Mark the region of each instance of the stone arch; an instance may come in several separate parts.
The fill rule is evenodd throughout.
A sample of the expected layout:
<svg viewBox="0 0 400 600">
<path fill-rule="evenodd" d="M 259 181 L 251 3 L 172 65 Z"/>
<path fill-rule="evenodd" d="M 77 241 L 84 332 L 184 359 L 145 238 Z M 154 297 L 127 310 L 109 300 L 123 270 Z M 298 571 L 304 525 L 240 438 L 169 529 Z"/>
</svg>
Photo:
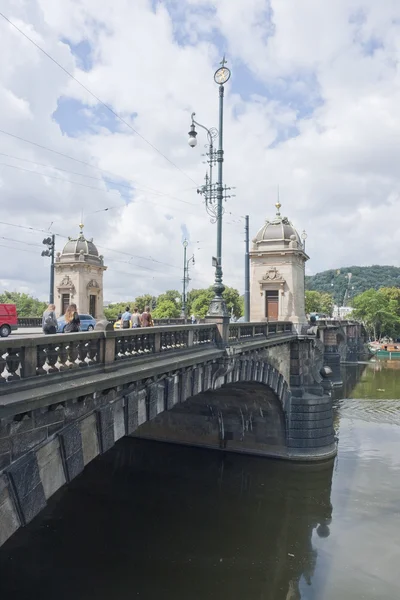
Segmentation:
<svg viewBox="0 0 400 600">
<path fill-rule="evenodd" d="M 291 395 L 288 383 L 282 373 L 262 356 L 255 352 L 233 357 L 217 370 L 214 372 L 212 380 L 212 389 L 215 390 L 224 385 L 231 383 L 239 383 L 250 382 L 263 384 L 270 388 L 277 396 L 286 415 L 288 411 Z"/>
<path fill-rule="evenodd" d="M 185 444 L 244 453 L 274 456 L 281 456 L 287 447 L 290 394 L 288 383 L 278 370 L 255 353 L 232 358 L 209 365 L 211 369 L 197 366 L 179 375 L 180 383 L 179 402 L 169 404 L 169 410 L 163 410 L 142 424 L 135 432 L 133 436 L 179 444 Z"/>
</svg>

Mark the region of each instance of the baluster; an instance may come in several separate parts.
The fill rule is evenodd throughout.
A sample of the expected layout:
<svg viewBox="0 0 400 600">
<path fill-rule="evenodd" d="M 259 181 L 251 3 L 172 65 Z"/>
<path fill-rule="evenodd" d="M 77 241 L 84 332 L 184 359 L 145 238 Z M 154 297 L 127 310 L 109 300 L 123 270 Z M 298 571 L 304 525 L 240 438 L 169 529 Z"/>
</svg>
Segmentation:
<svg viewBox="0 0 400 600">
<path fill-rule="evenodd" d="M 57 367 L 60 372 L 65 370 L 68 369 L 67 363 L 68 357 L 68 352 L 65 343 L 60 343 L 58 347 L 57 348 L 58 352 L 58 356 Z"/>
<path fill-rule="evenodd" d="M 131 336 L 125 334 L 124 339 L 124 344 L 125 356 L 129 358 L 133 356 L 134 354 L 134 341 Z"/>
<path fill-rule="evenodd" d="M 9 374 L 6 381 L 13 381 L 21 379 L 20 372 L 21 368 L 20 353 L 20 349 L 10 348 L 9 347 L 6 359 L 7 370 Z"/>
<path fill-rule="evenodd" d="M 166 341 L 165 332 L 161 331 L 160 338 L 160 350 L 161 352 L 165 351 L 166 347 Z"/>
<path fill-rule="evenodd" d="M 77 368 L 78 366 L 76 362 L 76 361 L 78 357 L 78 351 L 77 342 L 71 342 L 73 341 L 67 343 L 69 344 L 66 347 L 67 353 L 67 357 L 66 366 L 70 369 Z"/>
<path fill-rule="evenodd" d="M 5 372 L 6 366 L 6 361 L 5 354 L 1 354 L 0 352 L 0 384 L 4 384 L 6 383 L 6 379 L 3 374 Z"/>
<path fill-rule="evenodd" d="M 129 355 L 129 344 L 128 340 L 126 336 L 122 336 L 121 339 L 121 354 L 122 352 L 121 358 L 127 358 Z"/>
<path fill-rule="evenodd" d="M 55 365 L 56 365 L 58 357 L 58 353 L 54 344 L 50 344 L 46 347 L 45 351 L 47 358 L 47 373 L 51 373 L 58 372 L 58 370 Z"/>
<path fill-rule="evenodd" d="M 91 339 L 87 342 L 86 347 L 86 354 L 85 361 L 88 366 L 89 366 L 98 362 L 98 352 L 99 340 L 95 339 Z"/>
<path fill-rule="evenodd" d="M 119 336 L 116 340 L 115 349 L 115 360 L 122 358 L 122 341 L 120 337 Z"/>
<path fill-rule="evenodd" d="M 38 375 L 42 375 L 46 374 L 46 369 L 45 371 L 44 366 L 46 363 L 46 351 L 44 346 L 37 346 L 37 361 L 36 374 Z"/>
<path fill-rule="evenodd" d="M 151 342 L 150 340 L 153 335 L 154 337 L 154 334 L 149 333 L 144 336 L 145 339 L 144 340 L 143 349 L 145 353 L 150 353 L 151 351 Z"/>
</svg>

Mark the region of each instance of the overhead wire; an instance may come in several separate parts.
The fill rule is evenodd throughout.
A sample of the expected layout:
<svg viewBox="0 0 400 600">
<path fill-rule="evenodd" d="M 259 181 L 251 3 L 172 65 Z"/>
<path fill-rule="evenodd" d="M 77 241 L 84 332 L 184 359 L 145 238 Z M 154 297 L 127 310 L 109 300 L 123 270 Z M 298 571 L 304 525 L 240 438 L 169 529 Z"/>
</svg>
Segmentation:
<svg viewBox="0 0 400 600">
<path fill-rule="evenodd" d="M 0 12 L 0 16 L 6 21 L 23 36 L 55 64 L 72 79 L 79 85 L 99 103 L 107 109 L 112 114 L 117 118 L 134 133 L 160 155 L 169 163 L 190 180 L 197 185 L 196 181 L 179 167 L 151 142 L 141 134 L 129 123 L 88 88 L 54 58 L 14 23 L 7 17 L 4 13 Z"/>
<path fill-rule="evenodd" d="M 109 189 L 104 189 L 79 182 L 72 181 L 72 180 L 44 173 L 37 171 L 30 170 L 23 167 L 17 165 L 13 165 L 6 163 L 0 163 L 0 166 L 3 166 L 33 174 L 57 180 L 74 185 L 76 185 L 104 193 L 114 193 L 115 190 Z M 119 191 L 118 192 L 121 198 L 128 198 L 131 202 L 134 201 L 139 202 L 144 200 L 139 199 L 141 198 L 135 200 L 130 196 Z M 158 206 L 162 206 L 167 209 L 172 211 L 177 210 L 172 207 L 167 207 L 151 200 L 146 199 L 146 202 L 154 204 Z M 177 198 L 174 200 L 193 206 L 197 206 L 192 203 Z M 147 194 L 150 193 L 146 190 L 142 190 L 141 188 L 136 188 L 136 191 L 143 192 Z M 189 214 L 194 214 L 187 211 L 180 211 Z"/>
<path fill-rule="evenodd" d="M 135 189 L 141 191 L 161 196 L 165 196 L 194 206 L 198 206 L 195 203 L 183 200 L 171 194 L 153 188 L 144 184 L 140 184 L 140 187 L 137 186 L 135 181 L 118 175 L 111 172 L 92 165 L 88 163 L 63 154 L 61 155 L 72 160 L 77 160 L 83 164 L 106 174 L 109 173 L 118 179 L 122 179 L 131 182 L 131 184 L 121 182 L 110 179 L 108 176 L 104 178 L 99 178 L 89 175 L 46 164 L 1 152 L 0 151 L 0 156 L 2 156 L 48 168 L 87 178 L 121 187 L 125 187 L 132 191 Z M 34 143 L 17 136 L 11 134 L 0 129 L 0 133 L 4 133 L 18 139 L 30 143 Z M 60 154 L 60 153 L 43 146 L 40 147 L 55 153 Z M 190 188 L 186 188 L 180 191 L 188 191 L 196 189 L 192 187 Z"/>
<path fill-rule="evenodd" d="M 148 257 L 137 255 L 127 252 L 110 248 L 105 247 L 100 244 L 95 244 L 100 248 L 107 251 L 116 253 L 120 254 L 134 258 L 137 258 L 141 260 L 145 260 L 167 266 L 177 269 L 181 270 L 181 267 L 155 259 L 152 257 Z M 48 234 L 50 232 L 44 229 L 34 228 L 30 226 L 25 226 L 18 224 L 0 221 L 0 225 L 4 225 L 37 232 Z M 68 236 L 53 232 L 55 236 L 68 239 Z M 22 243 L 28 243 L 26 242 L 21 242 Z"/>
</svg>

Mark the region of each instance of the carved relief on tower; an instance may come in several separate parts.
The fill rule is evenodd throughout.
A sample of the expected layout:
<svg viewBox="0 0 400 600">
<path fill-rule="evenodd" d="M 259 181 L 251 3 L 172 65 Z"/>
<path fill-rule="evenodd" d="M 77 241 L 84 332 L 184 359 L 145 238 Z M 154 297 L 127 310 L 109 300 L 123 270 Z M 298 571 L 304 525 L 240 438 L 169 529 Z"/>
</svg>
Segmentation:
<svg viewBox="0 0 400 600">
<path fill-rule="evenodd" d="M 285 280 L 277 269 L 276 267 L 270 267 L 263 276 L 262 278 L 262 282 L 272 282 L 283 283 L 286 281 Z"/>
<path fill-rule="evenodd" d="M 70 291 L 70 293 L 74 294 L 75 292 L 75 287 L 71 279 L 68 275 L 65 275 L 58 285 L 58 287 L 57 285 L 58 290 L 66 290 Z"/>
<path fill-rule="evenodd" d="M 100 289 L 100 285 L 99 284 L 95 279 L 91 279 L 88 283 L 86 287 L 88 288 L 86 289 Z"/>
<path fill-rule="evenodd" d="M 71 301 L 73 299 L 75 294 L 76 294 L 76 289 L 74 284 L 71 278 L 67 275 L 65 275 L 61 280 L 60 282 L 55 285 L 56 290 L 58 299 L 62 296 L 60 295 L 68 293 L 70 296 Z"/>
</svg>

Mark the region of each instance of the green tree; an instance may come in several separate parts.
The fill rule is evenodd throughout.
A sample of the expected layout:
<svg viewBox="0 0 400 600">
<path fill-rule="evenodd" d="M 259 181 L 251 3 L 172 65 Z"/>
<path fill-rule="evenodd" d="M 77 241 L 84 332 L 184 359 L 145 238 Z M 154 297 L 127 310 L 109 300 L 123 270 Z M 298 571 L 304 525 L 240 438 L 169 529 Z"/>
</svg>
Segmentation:
<svg viewBox="0 0 400 600">
<path fill-rule="evenodd" d="M 108 307 L 104 308 L 104 313 L 106 318 L 111 321 L 117 319 L 119 314 L 124 312 L 126 307 L 128 306 L 133 310 L 134 305 L 134 301 L 125 301 L 127 302 L 123 302 L 112 304 L 111 303 Z"/>
<path fill-rule="evenodd" d="M 181 304 L 181 294 L 176 290 L 167 290 L 167 291 L 157 297 L 157 304 L 162 301 L 167 300 L 172 302 L 178 306 L 182 305 Z"/>
<path fill-rule="evenodd" d="M 332 314 L 333 306 L 333 299 L 331 294 L 316 291 L 312 291 L 306 290 L 305 295 L 305 309 L 307 314 L 315 312 L 318 313 L 323 313 L 329 316 Z"/>
<path fill-rule="evenodd" d="M 164 318 L 176 318 L 180 316 L 180 310 L 176 302 L 165 298 L 160 301 L 158 299 L 156 309 L 152 313 L 153 318 L 161 319 Z"/>
<path fill-rule="evenodd" d="M 187 314 L 194 314 L 196 317 L 203 318 L 207 315 L 210 303 L 214 295 L 212 288 L 206 288 L 208 289 L 199 290 L 194 299 L 191 303 L 190 310 Z"/>
<path fill-rule="evenodd" d="M 374 339 L 379 339 L 384 336 L 389 336 L 394 337 L 399 335 L 400 331 L 400 319 L 399 296 L 397 288 L 384 288 L 379 290 L 371 289 L 364 292 L 353 299 L 353 317 L 357 319 L 361 320 L 370 336 Z"/>
<path fill-rule="evenodd" d="M 224 299 L 225 299 L 229 314 L 233 314 L 237 318 L 244 314 L 244 304 L 242 303 L 240 295 L 237 289 L 227 286 L 226 285 L 223 295 Z"/>
<path fill-rule="evenodd" d="M 0 303 L 7 303 L 15 304 L 17 308 L 17 313 L 19 317 L 37 317 L 42 316 L 43 312 L 47 307 L 47 303 L 39 300 L 25 293 L 4 291 L 4 293 L 0 295 Z"/>
<path fill-rule="evenodd" d="M 150 306 L 150 310 L 153 310 L 153 306 L 155 308 L 157 300 L 156 298 L 149 294 L 144 295 L 136 297 L 132 307 L 133 309 L 135 305 L 138 309 L 139 313 L 143 313 L 145 309 L 146 306 Z"/>
<path fill-rule="evenodd" d="M 207 315 L 210 303 L 214 295 L 214 292 L 212 286 L 208 288 L 195 290 L 191 290 L 188 294 L 187 301 L 187 314 L 193 314 L 198 317 L 203 318 Z M 226 287 L 223 296 L 225 300 L 229 313 L 233 313 L 236 317 L 240 317 L 243 313 L 243 301 L 237 289 L 227 286 Z"/>
<path fill-rule="evenodd" d="M 193 308 L 193 304 L 196 299 L 204 294 L 204 289 L 192 289 L 187 293 L 186 302 L 186 311 L 188 315 L 190 315 L 194 313 L 196 314 Z"/>
<path fill-rule="evenodd" d="M 324 292 L 332 294 L 336 304 L 342 305 L 344 298 L 350 299 L 370 289 L 380 289 L 384 287 L 395 288 L 400 288 L 400 267 L 373 265 L 364 267 L 357 266 L 353 266 L 337 269 L 332 269 L 318 273 L 312 276 L 306 276 L 306 289 L 316 291 Z M 351 272 L 351 278 L 347 277 Z"/>
</svg>

